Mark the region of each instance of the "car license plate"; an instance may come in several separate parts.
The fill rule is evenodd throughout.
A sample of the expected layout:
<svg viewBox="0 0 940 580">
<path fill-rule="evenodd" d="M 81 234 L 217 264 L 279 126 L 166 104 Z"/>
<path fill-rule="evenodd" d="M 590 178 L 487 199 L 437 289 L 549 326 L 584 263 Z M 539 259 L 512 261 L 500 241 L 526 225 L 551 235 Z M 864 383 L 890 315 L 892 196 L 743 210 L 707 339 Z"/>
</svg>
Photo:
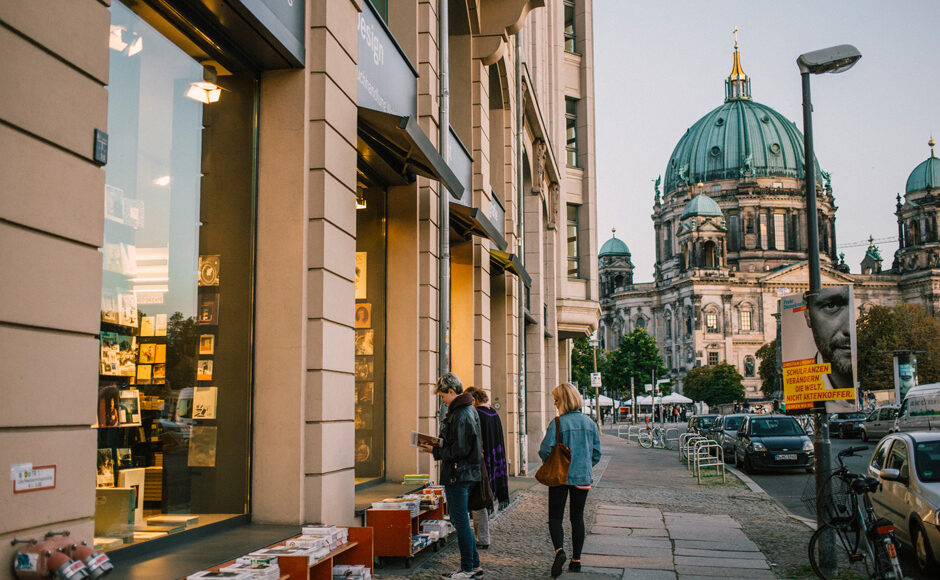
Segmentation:
<svg viewBox="0 0 940 580">
<path fill-rule="evenodd" d="M 778 454 L 775 458 L 779 461 L 795 461 L 797 458 L 797 454 Z"/>
</svg>

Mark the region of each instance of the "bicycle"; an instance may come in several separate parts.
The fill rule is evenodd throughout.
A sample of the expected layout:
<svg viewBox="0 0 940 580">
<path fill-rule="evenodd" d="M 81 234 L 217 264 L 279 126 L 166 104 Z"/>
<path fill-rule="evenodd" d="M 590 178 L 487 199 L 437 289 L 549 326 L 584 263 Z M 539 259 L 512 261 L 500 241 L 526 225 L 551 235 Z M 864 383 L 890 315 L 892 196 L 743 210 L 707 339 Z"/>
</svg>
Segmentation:
<svg viewBox="0 0 940 580">
<path fill-rule="evenodd" d="M 646 429 L 641 431 L 638 435 L 638 441 L 641 446 L 648 449 L 653 447 L 662 448 L 668 448 L 665 433 L 665 429 L 661 427 L 653 427 L 648 425 Z"/>
<path fill-rule="evenodd" d="M 880 484 L 878 479 L 850 472 L 843 462 L 843 458 L 869 448 L 866 446 L 848 447 L 837 454 L 839 466 L 827 479 L 826 522 L 812 534 L 809 544 L 809 557 L 811 565 L 818 578 L 825 580 L 835 577 L 846 577 L 846 571 L 853 571 L 857 574 L 864 573 L 862 577 L 880 580 L 902 580 L 903 576 L 898 557 L 893 524 L 885 518 L 877 518 L 869 494 L 877 489 Z M 830 530 L 835 535 L 837 570 L 835 576 L 826 576 L 817 561 L 820 538 Z M 839 488 L 833 490 L 833 483 Z"/>
</svg>

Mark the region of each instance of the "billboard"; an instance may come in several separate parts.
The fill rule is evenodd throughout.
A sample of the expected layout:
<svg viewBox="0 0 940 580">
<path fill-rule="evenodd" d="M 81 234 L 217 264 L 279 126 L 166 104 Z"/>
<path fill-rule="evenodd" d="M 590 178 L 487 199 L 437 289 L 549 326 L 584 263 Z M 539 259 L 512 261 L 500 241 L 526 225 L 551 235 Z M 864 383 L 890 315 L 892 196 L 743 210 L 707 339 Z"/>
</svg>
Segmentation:
<svg viewBox="0 0 940 580">
<path fill-rule="evenodd" d="M 781 348 L 785 406 L 787 413 L 805 411 L 824 404 L 829 411 L 854 410 L 857 369 L 856 315 L 852 285 L 822 288 L 818 295 L 796 294 L 782 297 L 780 302 Z"/>
</svg>

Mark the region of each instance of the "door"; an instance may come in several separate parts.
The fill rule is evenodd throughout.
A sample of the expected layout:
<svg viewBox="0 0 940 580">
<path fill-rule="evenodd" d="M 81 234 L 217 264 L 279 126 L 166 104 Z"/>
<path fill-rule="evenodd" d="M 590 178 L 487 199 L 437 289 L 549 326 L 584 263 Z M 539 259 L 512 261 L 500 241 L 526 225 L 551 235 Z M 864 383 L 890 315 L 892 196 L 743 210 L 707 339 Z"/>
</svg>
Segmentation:
<svg viewBox="0 0 940 580">
<path fill-rule="evenodd" d="M 909 449 L 907 443 L 900 439 L 895 439 L 887 455 L 884 466 L 885 469 L 897 469 L 900 474 L 899 481 L 888 481 L 882 480 L 880 499 L 885 509 L 884 516 L 892 520 L 895 525 L 897 537 L 910 545 L 910 535 L 907 523 L 907 515 L 910 511 L 908 505 L 909 491 L 907 483 L 909 479 Z M 891 409 L 883 409 L 888 412 Z"/>
</svg>

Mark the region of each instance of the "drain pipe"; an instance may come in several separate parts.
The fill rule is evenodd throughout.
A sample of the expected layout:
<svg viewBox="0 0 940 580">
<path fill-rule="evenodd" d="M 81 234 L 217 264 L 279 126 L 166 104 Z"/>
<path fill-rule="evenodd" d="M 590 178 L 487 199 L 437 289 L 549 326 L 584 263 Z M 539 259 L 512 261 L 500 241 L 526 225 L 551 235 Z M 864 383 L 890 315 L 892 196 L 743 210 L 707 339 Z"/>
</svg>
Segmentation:
<svg viewBox="0 0 940 580">
<path fill-rule="evenodd" d="M 450 312 L 450 257 L 449 234 L 449 204 L 450 194 L 441 182 L 439 189 L 439 285 L 438 377 L 449 371 L 449 352 L 448 335 Z M 449 153 L 448 149 L 449 131 L 449 0 L 439 0 L 438 6 L 439 26 L 439 72 L 440 70 L 439 150 L 442 158 L 449 163 Z M 443 418 L 445 410 L 442 403 L 438 408 L 437 418 L 439 428 Z"/>
<path fill-rule="evenodd" d="M 522 83 L 521 48 L 520 35 L 517 31 L 515 35 L 516 124 L 517 210 L 517 255 L 524 266 L 525 262 L 524 223 L 523 158 L 523 131 L 524 115 Z M 525 317 L 525 286 L 520 275 L 519 280 L 518 310 L 519 340 L 518 348 L 519 358 L 518 367 L 519 371 L 518 380 L 519 436 L 520 456 L 519 475 L 526 475 L 528 462 L 527 447 L 526 371 Z"/>
</svg>

